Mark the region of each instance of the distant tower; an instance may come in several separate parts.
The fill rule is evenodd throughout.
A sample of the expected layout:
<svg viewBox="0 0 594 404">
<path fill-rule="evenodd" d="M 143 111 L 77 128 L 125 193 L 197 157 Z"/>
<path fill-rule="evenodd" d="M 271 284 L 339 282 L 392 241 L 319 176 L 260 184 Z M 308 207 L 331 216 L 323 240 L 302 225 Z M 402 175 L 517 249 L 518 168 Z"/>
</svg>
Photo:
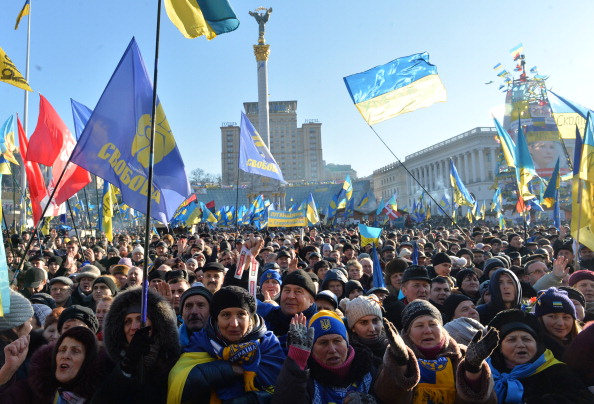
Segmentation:
<svg viewBox="0 0 594 404">
<path fill-rule="evenodd" d="M 259 30 L 258 45 L 253 45 L 257 63 L 258 81 L 258 131 L 260 135 L 265 142 L 268 148 L 270 148 L 269 114 L 268 93 L 268 85 L 267 62 L 270 51 L 270 45 L 266 44 L 264 36 L 265 32 L 265 25 L 273 8 L 258 7 L 254 12 L 249 11 L 249 14 L 254 17 L 259 26 Z"/>
</svg>

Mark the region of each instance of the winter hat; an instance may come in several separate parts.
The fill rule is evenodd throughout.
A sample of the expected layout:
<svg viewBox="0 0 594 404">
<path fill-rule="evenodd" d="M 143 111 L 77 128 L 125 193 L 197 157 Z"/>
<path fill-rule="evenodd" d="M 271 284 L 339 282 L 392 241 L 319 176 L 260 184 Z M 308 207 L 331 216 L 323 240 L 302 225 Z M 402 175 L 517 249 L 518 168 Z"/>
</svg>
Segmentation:
<svg viewBox="0 0 594 404">
<path fill-rule="evenodd" d="M 539 294 L 535 307 L 535 313 L 536 317 L 541 317 L 550 313 L 565 313 L 571 315 L 575 320 L 577 316 L 576 314 L 575 307 L 573 303 L 566 292 L 553 287 L 552 287 Z"/>
<path fill-rule="evenodd" d="M 271 270 L 266 270 L 261 276 L 259 281 L 259 285 L 262 286 L 264 282 L 270 279 L 276 280 L 279 284 L 280 285 L 282 285 L 282 281 L 280 273 L 276 270 L 270 269 Z"/>
<path fill-rule="evenodd" d="M 362 293 L 364 290 L 361 284 L 358 280 L 349 280 L 345 285 L 345 296 L 348 297 L 352 291 L 359 289 Z"/>
<path fill-rule="evenodd" d="M 444 327 L 448 332 L 451 337 L 459 344 L 468 345 L 478 331 L 484 331 L 487 329 L 482 324 L 474 319 L 465 317 L 461 317 L 456 319 L 445 324 Z"/>
<path fill-rule="evenodd" d="M 112 294 L 114 297 L 117 293 L 117 287 L 114 281 L 109 277 L 105 276 L 102 276 L 98 278 L 93 282 L 93 287 L 97 284 L 104 284 L 111 290 Z"/>
<path fill-rule="evenodd" d="M 99 330 L 99 324 L 97 318 L 94 313 L 90 308 L 78 305 L 72 305 L 64 310 L 60 316 L 58 320 L 58 331 L 61 333 L 64 323 L 69 320 L 73 319 L 77 319 L 85 323 L 93 332 L 95 335 Z"/>
<path fill-rule="evenodd" d="M 60 335 L 53 348 L 52 359 L 52 368 L 55 369 L 56 363 L 55 363 L 58 351 L 65 338 L 71 338 L 83 344 L 85 348 L 85 357 L 78 373 L 74 380 L 70 381 L 69 383 L 76 382 L 79 376 L 83 374 L 87 365 L 95 359 L 99 351 L 99 347 L 95 333 L 91 330 L 84 327 L 75 327 L 70 328 Z"/>
<path fill-rule="evenodd" d="M 497 268 L 507 268 L 506 264 L 502 259 L 494 257 L 489 259 L 485 261 L 483 268 L 483 272 L 486 274 L 491 270 Z"/>
<path fill-rule="evenodd" d="M 380 304 L 376 298 L 369 296 L 359 296 L 356 298 L 351 300 L 346 303 L 346 316 L 349 329 L 352 329 L 359 319 L 366 316 L 371 315 L 383 318 Z"/>
<path fill-rule="evenodd" d="M 455 293 L 451 293 L 445 300 L 443 307 L 443 312 L 446 317 L 446 321 L 452 321 L 455 314 L 455 311 L 459 304 L 465 301 L 472 301 L 472 299 L 466 295 Z"/>
<path fill-rule="evenodd" d="M 312 316 L 309 322 L 309 327 L 314 328 L 314 345 L 319 337 L 330 334 L 337 334 L 341 336 L 348 342 L 348 334 L 343 320 L 334 312 L 326 310 L 322 310 Z"/>
<path fill-rule="evenodd" d="M 314 298 L 316 294 L 316 288 L 312 279 L 308 274 L 308 273 L 301 269 L 298 269 L 286 275 L 283 281 L 281 288 L 281 294 L 283 288 L 287 285 L 295 285 L 304 288 Z"/>
<path fill-rule="evenodd" d="M 326 260 L 322 260 L 315 263 L 313 269 L 316 274 L 318 273 L 319 269 L 324 268 L 329 268 L 331 267 L 329 262 Z"/>
<path fill-rule="evenodd" d="M 203 286 L 193 286 L 182 293 L 180 300 L 180 314 L 183 314 L 183 310 L 184 304 L 186 299 L 192 296 L 199 295 L 204 297 L 210 304 L 212 300 L 213 296 L 209 290 Z"/>
<path fill-rule="evenodd" d="M 0 331 L 8 330 L 22 325 L 33 316 L 34 312 L 30 302 L 23 296 L 20 293 L 10 290 L 10 313 L 4 313 L 4 316 L 0 317 Z"/>
<path fill-rule="evenodd" d="M 494 327 L 499 331 L 500 341 L 501 341 L 509 334 L 514 331 L 521 330 L 529 333 L 539 342 L 541 339 L 542 329 L 536 316 L 518 309 L 507 309 L 499 312 L 491 321 L 488 325 L 488 327 Z"/>
<path fill-rule="evenodd" d="M 594 385 L 594 364 L 591 358 L 594 358 L 594 323 L 590 321 L 578 335 L 574 337 L 572 342 L 566 348 L 563 354 L 562 360 L 570 368 L 580 376 L 585 385 L 590 386 Z"/>
<path fill-rule="evenodd" d="M 567 292 L 568 295 L 570 299 L 577 300 L 585 309 L 586 305 L 586 302 L 585 297 L 582 292 L 577 289 L 573 287 L 567 286 L 561 286 L 557 289 Z"/>
<path fill-rule="evenodd" d="M 400 258 L 405 258 L 406 256 L 410 256 L 412 253 L 412 251 L 406 248 L 402 248 L 399 253 L 398 256 Z"/>
<path fill-rule="evenodd" d="M 479 294 L 481 297 L 483 296 L 485 292 L 489 290 L 490 280 L 486 280 L 479 285 Z"/>
<path fill-rule="evenodd" d="M 225 272 L 225 267 L 221 264 L 217 262 L 209 262 L 203 267 L 202 268 L 203 272 L 211 271 L 224 272 Z"/>
<path fill-rule="evenodd" d="M 134 255 L 136 253 L 140 253 L 144 254 L 144 248 L 141 246 L 137 246 L 132 250 L 131 255 Z"/>
<path fill-rule="evenodd" d="M 101 272 L 96 266 L 92 265 L 86 265 L 81 268 L 80 268 L 79 272 L 75 274 L 76 276 L 77 281 L 83 278 L 90 278 L 95 279 L 101 276 Z"/>
<path fill-rule="evenodd" d="M 385 271 L 387 276 L 390 276 L 396 273 L 400 273 L 404 272 L 409 265 L 406 261 L 400 258 L 396 258 L 388 262 L 386 265 Z"/>
<path fill-rule="evenodd" d="M 40 304 L 34 303 L 32 306 L 37 323 L 42 327 L 44 326 L 46 318 L 52 311 L 52 309 L 48 306 L 44 304 Z"/>
<path fill-rule="evenodd" d="M 336 310 L 338 307 L 338 300 L 335 294 L 329 290 L 325 290 L 320 292 L 315 296 L 315 300 L 321 299 L 327 301 L 333 305 Z"/>
<path fill-rule="evenodd" d="M 512 239 L 517 236 L 520 237 L 520 235 L 516 233 L 511 233 L 509 234 L 508 235 L 508 243 L 511 242 Z"/>
<path fill-rule="evenodd" d="M 29 299 L 29 300 L 32 304 L 36 303 L 37 304 L 43 304 L 47 306 L 51 309 L 55 309 L 56 308 L 56 304 L 54 299 L 49 294 L 43 293 L 34 293 Z"/>
<path fill-rule="evenodd" d="M 575 284 L 583 280 L 587 280 L 594 281 L 594 272 L 589 270 L 578 270 L 580 271 L 576 271 L 570 276 L 568 284 L 573 287 Z"/>
<path fill-rule="evenodd" d="M 433 266 L 435 266 L 444 263 L 448 263 L 452 264 L 452 261 L 450 256 L 444 252 L 439 252 L 441 253 L 438 253 L 433 256 L 431 261 Z"/>
<path fill-rule="evenodd" d="M 128 276 L 127 275 L 127 274 L 129 270 L 133 265 L 132 264 L 130 260 L 130 265 L 119 263 L 111 268 L 110 272 L 113 275 L 119 274 Z"/>
<path fill-rule="evenodd" d="M 471 250 L 466 248 L 461 248 L 456 254 L 457 257 L 462 257 L 462 255 L 467 255 L 470 257 L 471 261 L 474 260 L 474 254 Z"/>
<path fill-rule="evenodd" d="M 408 281 L 413 280 L 423 280 L 429 283 L 431 282 L 431 278 L 429 277 L 427 269 L 420 266 L 414 265 L 407 268 L 404 272 L 401 282 L 403 284 Z"/>
<path fill-rule="evenodd" d="M 256 312 L 256 300 L 246 289 L 236 286 L 225 286 L 215 293 L 210 303 L 210 315 L 215 321 L 222 310 L 229 308 L 240 308 L 248 312 L 252 317 Z"/>
<path fill-rule="evenodd" d="M 432 317 L 437 320 L 440 325 L 443 325 L 442 316 L 438 309 L 432 304 L 425 300 L 418 299 L 413 301 L 406 306 L 402 312 L 402 331 L 406 333 L 410 325 L 416 318 L 421 316 L 428 315 Z"/>
</svg>

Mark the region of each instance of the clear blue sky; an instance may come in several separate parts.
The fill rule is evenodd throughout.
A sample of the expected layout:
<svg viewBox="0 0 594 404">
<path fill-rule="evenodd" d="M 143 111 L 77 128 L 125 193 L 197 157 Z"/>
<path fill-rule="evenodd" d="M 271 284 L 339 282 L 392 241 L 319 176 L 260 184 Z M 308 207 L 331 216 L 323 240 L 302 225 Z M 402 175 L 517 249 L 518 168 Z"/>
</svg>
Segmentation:
<svg viewBox="0 0 594 404">
<path fill-rule="evenodd" d="M 204 38 L 186 39 L 172 26 L 163 8 L 159 68 L 159 94 L 188 171 L 198 167 L 212 173 L 220 173 L 220 127 L 222 122 L 239 122 L 244 101 L 257 101 L 256 66 L 252 46 L 257 41 L 258 25 L 248 12 L 260 6 L 273 7 L 273 12 L 266 27 L 266 38 L 271 47 L 269 63 L 269 100 L 298 100 L 298 125 L 306 119 L 319 119 L 322 124 L 322 143 L 326 162 L 351 164 L 361 177 L 384 165 L 394 162 L 393 157 L 376 138 L 353 105 L 343 82 L 343 77 L 412 53 L 428 51 L 448 92 L 448 101 L 376 125 L 376 130 L 400 158 L 478 126 L 492 126 L 490 111 L 502 109 L 505 95 L 497 90 L 499 82 L 492 68 L 499 61 L 509 70 L 515 67 L 508 51 L 520 42 L 524 44 L 528 68 L 537 65 L 541 74 L 549 75 L 548 87 L 585 106 L 594 107 L 592 69 L 594 61 L 590 39 L 594 37 L 594 1 L 497 1 L 479 2 L 475 0 L 405 2 L 394 0 L 376 0 L 365 3 L 349 1 L 230 0 L 241 23 L 237 30 L 208 41 Z M 136 37 L 148 69 L 152 76 L 155 39 L 156 0 L 81 1 L 67 0 L 32 0 L 32 21 L 30 86 L 49 100 L 73 132 L 70 98 L 94 107 L 131 38 Z M 4 1 L 0 22 L 0 44 L 24 75 L 26 40 L 26 19 L 17 32 L 12 28 L 25 0 Z M 12 112 L 23 113 L 23 91 L 0 82 L 0 121 L 4 121 Z M 37 121 L 38 95 L 30 95 L 29 136 Z"/>
</svg>

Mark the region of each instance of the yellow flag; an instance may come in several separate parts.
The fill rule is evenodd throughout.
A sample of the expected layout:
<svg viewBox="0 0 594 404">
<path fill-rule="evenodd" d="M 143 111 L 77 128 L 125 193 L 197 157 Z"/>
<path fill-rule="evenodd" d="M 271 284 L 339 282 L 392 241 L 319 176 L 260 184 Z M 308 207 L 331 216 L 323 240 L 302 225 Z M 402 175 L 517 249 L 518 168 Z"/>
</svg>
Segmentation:
<svg viewBox="0 0 594 404">
<path fill-rule="evenodd" d="M 106 237 L 110 242 L 113 241 L 113 226 L 112 222 L 113 214 L 113 205 L 118 202 L 116 196 L 117 192 L 117 188 L 111 184 L 109 184 L 109 189 L 104 193 L 103 198 L 102 229 L 106 236 Z"/>
<path fill-rule="evenodd" d="M 572 236 L 580 243 L 594 250 L 594 229 L 593 225 L 594 215 L 593 213 L 594 183 L 582 180 L 576 175 L 574 177 L 572 191 L 572 215 L 570 228 Z"/>
<path fill-rule="evenodd" d="M 24 90 L 33 91 L 25 79 L 18 70 L 14 64 L 1 47 L 0 50 L 0 73 L 1 71 L 0 81 L 6 82 Z"/>
<path fill-rule="evenodd" d="M 198 2 L 197 0 L 165 0 L 165 8 L 168 16 L 172 22 L 186 38 L 195 38 L 203 35 L 209 40 L 221 34 L 233 31 L 239 26 L 239 22 L 227 0 L 205 1 Z"/>
<path fill-rule="evenodd" d="M 45 236 L 49 235 L 50 233 L 50 223 L 53 218 L 52 216 L 48 216 L 43 218 L 43 224 L 41 230 L 42 234 Z"/>
</svg>

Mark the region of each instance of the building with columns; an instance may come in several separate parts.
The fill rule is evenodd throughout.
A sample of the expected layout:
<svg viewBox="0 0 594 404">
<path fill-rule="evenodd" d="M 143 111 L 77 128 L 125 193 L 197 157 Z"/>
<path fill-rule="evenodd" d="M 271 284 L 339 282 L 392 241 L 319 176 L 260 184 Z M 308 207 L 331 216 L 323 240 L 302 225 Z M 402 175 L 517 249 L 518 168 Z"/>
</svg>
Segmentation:
<svg viewBox="0 0 594 404">
<path fill-rule="evenodd" d="M 441 142 L 407 156 L 404 161 L 404 165 L 435 200 L 439 202 L 444 195 L 451 201 L 452 188 L 450 184 L 450 157 L 454 161 L 460 177 L 470 192 L 481 205 L 483 201 L 491 202 L 493 190 L 489 188 L 493 185 L 498 156 L 501 150 L 500 146 L 496 139 L 497 133 L 495 127 L 478 127 Z M 406 171 L 399 163 L 394 163 L 374 171 L 372 176 L 374 192 L 377 199 L 388 198 L 396 193 L 398 200 L 399 207 L 406 208 L 412 208 L 414 200 L 418 199 L 423 191 L 421 187 Z M 431 208 L 432 214 L 441 214 L 438 207 L 432 204 Z"/>
</svg>

